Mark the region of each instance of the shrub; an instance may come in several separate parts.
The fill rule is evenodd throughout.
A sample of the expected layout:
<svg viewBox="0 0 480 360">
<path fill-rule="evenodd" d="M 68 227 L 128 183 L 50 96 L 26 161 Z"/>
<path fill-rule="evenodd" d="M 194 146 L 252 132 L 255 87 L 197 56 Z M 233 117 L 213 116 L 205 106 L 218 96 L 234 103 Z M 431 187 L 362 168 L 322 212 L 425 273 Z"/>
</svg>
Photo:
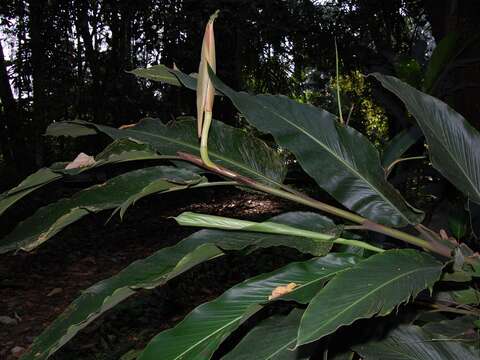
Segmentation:
<svg viewBox="0 0 480 360">
<path fill-rule="evenodd" d="M 88 214 L 111 209 L 122 216 L 131 204 L 147 195 L 212 186 L 232 186 L 264 192 L 308 206 L 333 218 L 313 212 L 288 212 L 264 222 L 255 222 L 194 213 L 182 213 L 175 218 L 180 225 L 204 228 L 176 244 L 132 264 L 116 275 L 85 290 L 37 339 L 22 359 L 46 359 L 95 319 L 139 290 L 158 287 L 199 264 L 234 251 L 281 246 L 291 247 L 312 256 L 310 260 L 292 263 L 270 273 L 262 274 L 236 285 L 214 300 L 199 306 L 174 327 L 156 335 L 139 355 L 138 359 L 210 359 L 222 343 L 249 318 L 274 302 L 287 301 L 291 310 L 288 314 L 274 314 L 254 326 L 224 358 L 229 359 L 307 359 L 318 353 L 329 359 L 352 359 L 355 353 L 366 359 L 478 358 L 478 293 L 474 281 L 480 274 L 478 254 L 454 238 L 438 234 L 421 224 L 425 214 L 409 205 L 388 181 L 386 174 L 413 142 L 408 132 L 394 139 L 381 156 L 364 135 L 338 121 L 336 116 L 312 106 L 298 103 L 282 96 L 249 94 L 232 90 L 215 76 L 209 60 L 202 64 L 199 82 L 213 86 L 217 95 L 229 98 L 250 124 L 263 133 L 272 135 L 278 145 L 290 151 L 308 175 L 344 207 L 337 207 L 309 197 L 283 184 L 286 170 L 281 156 L 262 141 L 241 131 L 211 119 L 212 96 L 205 95 L 198 129 L 194 119 L 185 118 L 167 126 L 157 119 L 144 119 L 137 124 L 119 129 L 81 121 L 70 121 L 52 124 L 46 134 L 53 136 L 82 136 L 102 133 L 114 140 L 101 154 L 72 166 L 62 163 L 38 171 L 1 196 L 0 213 L 28 194 L 49 183 L 114 163 L 150 160 L 164 161 L 165 164 L 127 172 L 42 208 L 21 223 L 0 242 L 0 252 L 34 249 L 73 222 Z M 443 102 L 412 87 L 393 77 L 376 73 L 371 75 L 403 102 L 424 134 L 432 165 L 471 202 L 480 203 L 480 134 L 465 119 Z M 138 76 L 196 90 L 198 80 L 177 70 L 158 65 L 132 72 Z M 381 320 L 407 301 L 414 303 L 413 317 Z M 370 233 L 384 234 L 409 246 L 388 247 L 371 241 Z M 426 315 L 433 311 L 445 314 L 433 320 Z M 210 181 L 206 173 L 217 174 L 222 181 Z M 355 330 L 353 338 L 345 338 L 344 333 L 349 329 Z M 405 227 L 416 230 L 418 235 L 398 229 Z M 203 138 L 199 147 L 197 133 Z M 317 348 L 306 345 L 318 343 Z"/>
</svg>

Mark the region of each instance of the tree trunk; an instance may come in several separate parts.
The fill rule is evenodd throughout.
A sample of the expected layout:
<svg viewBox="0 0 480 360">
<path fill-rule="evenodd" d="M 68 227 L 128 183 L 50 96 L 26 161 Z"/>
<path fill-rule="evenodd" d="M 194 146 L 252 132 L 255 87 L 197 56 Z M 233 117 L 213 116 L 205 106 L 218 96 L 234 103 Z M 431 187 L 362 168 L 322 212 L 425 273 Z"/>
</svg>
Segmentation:
<svg viewBox="0 0 480 360">
<path fill-rule="evenodd" d="M 29 4 L 30 15 L 29 20 L 29 28 L 31 43 L 32 84 L 33 92 L 33 131 L 35 163 L 36 167 L 40 167 L 44 165 L 44 145 L 43 136 L 47 123 L 46 110 L 48 106 L 48 100 L 46 92 L 47 84 L 45 64 L 47 64 L 45 50 L 45 18 L 47 17 L 48 1 L 42 0 L 31 0 Z"/>
<path fill-rule="evenodd" d="M 7 166 L 11 169 L 13 168 L 15 173 L 20 176 L 26 175 L 30 171 L 28 153 L 25 148 L 25 143 L 22 137 L 22 118 L 18 109 L 16 101 L 13 95 L 7 71 L 7 65 L 4 56 L 3 48 L 0 41 L 0 134 L 1 150 Z"/>
<path fill-rule="evenodd" d="M 92 94 L 93 120 L 98 123 L 103 123 L 105 115 L 104 112 L 104 107 L 102 104 L 102 100 L 104 96 L 100 80 L 99 67 L 97 54 L 93 44 L 92 35 L 89 30 L 88 3 L 82 0 L 78 0 L 75 2 L 76 10 L 76 16 L 75 23 L 78 31 L 83 41 L 87 63 L 91 73 L 92 79 Z"/>
</svg>

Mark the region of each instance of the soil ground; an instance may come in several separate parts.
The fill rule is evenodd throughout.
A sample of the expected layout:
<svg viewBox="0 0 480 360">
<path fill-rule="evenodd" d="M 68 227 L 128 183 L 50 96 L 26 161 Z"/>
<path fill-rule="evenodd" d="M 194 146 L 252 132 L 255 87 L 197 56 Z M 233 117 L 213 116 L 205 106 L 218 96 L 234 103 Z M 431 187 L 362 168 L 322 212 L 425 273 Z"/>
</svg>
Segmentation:
<svg viewBox="0 0 480 360">
<path fill-rule="evenodd" d="M 109 213 L 89 216 L 70 226 L 54 238 L 31 253 L 6 254 L 0 256 L 0 315 L 16 319 L 18 324 L 6 325 L 0 323 L 0 359 L 16 359 L 11 350 L 16 347 L 27 348 L 32 342 L 83 290 L 101 280 L 112 276 L 135 260 L 143 258 L 164 247 L 171 246 L 195 230 L 178 226 L 172 217 L 186 210 L 256 220 L 262 220 L 285 211 L 306 210 L 294 204 L 267 196 L 230 189 L 205 189 L 200 191 L 179 193 L 150 197 L 141 201 L 128 211 L 124 220 L 115 219 L 104 225 Z M 258 251 L 248 256 L 231 255 L 199 266 L 157 290 L 140 292 L 95 321 L 54 355 L 53 359 L 118 359 L 124 354 L 135 349 L 140 349 L 157 333 L 172 326 L 196 306 L 217 296 L 234 284 L 259 273 L 272 270 L 302 256 L 294 251 L 280 248 Z"/>
</svg>

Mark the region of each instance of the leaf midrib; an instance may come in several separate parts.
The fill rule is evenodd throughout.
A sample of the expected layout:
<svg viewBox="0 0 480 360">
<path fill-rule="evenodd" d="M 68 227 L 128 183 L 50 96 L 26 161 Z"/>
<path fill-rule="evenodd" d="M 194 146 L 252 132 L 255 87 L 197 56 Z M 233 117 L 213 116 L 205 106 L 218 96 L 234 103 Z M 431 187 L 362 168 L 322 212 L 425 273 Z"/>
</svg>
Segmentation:
<svg viewBox="0 0 480 360">
<path fill-rule="evenodd" d="M 282 351 L 292 344 L 296 342 L 297 337 L 295 336 L 292 340 L 283 346 L 282 346 L 277 350 L 267 357 L 264 359 L 267 360 L 273 359 L 274 355 L 275 356 Z"/>
<path fill-rule="evenodd" d="M 193 349 L 212 337 L 235 322 L 241 320 L 244 315 L 244 311 L 241 315 L 236 317 L 224 325 L 195 343 L 180 354 L 175 357 L 174 360 L 180 359 L 186 354 Z M 295 288 L 294 292 L 306 286 L 325 279 L 341 272 L 348 270 L 350 267 L 344 268 L 327 274 L 321 277 L 315 278 L 314 280 L 307 282 L 296 288 Z M 244 308 L 247 308 L 253 305 L 258 304 L 258 300 L 249 304 L 249 305 Z"/>
<path fill-rule="evenodd" d="M 258 177 L 263 179 L 278 186 L 281 186 L 281 184 L 274 180 L 267 177 L 261 173 L 259 173 L 250 168 L 246 167 L 239 163 L 231 159 L 223 157 L 216 152 L 209 150 L 209 155 L 230 164 L 247 172 L 254 174 Z M 139 133 L 148 136 L 157 137 L 163 140 L 169 141 L 169 142 L 177 144 L 182 145 L 193 150 L 199 150 L 199 148 L 185 142 L 167 137 L 161 135 L 149 133 L 139 130 L 135 130 L 131 129 L 126 131 L 130 132 Z"/>
<path fill-rule="evenodd" d="M 283 116 L 255 99 L 256 102 L 265 109 L 286 122 L 303 133 L 308 137 L 312 139 L 315 143 L 319 144 L 322 148 L 346 167 L 348 171 L 362 180 L 368 185 L 370 189 L 394 209 L 395 209 L 400 216 L 408 223 L 411 223 L 409 219 L 387 198 L 383 194 L 381 191 L 376 190 L 376 187 L 372 184 L 360 173 L 348 163 L 342 160 L 336 153 L 331 150 L 318 139 L 312 135 L 310 135 L 306 129 L 293 123 Z"/>
<path fill-rule="evenodd" d="M 478 190 L 476 184 L 473 183 L 469 175 L 465 172 L 463 168 L 457 160 L 449 150 L 444 141 L 444 134 L 437 135 L 437 133 L 430 125 L 427 121 L 422 122 L 428 129 L 432 133 L 436 135 L 439 143 L 443 148 L 444 150 L 453 161 L 460 170 L 464 176 L 467 180 L 471 187 L 480 199 L 480 190 Z M 408 105 L 408 102 L 404 96 L 399 92 L 395 89 L 389 86 L 389 90 L 395 94 L 406 104 L 408 108 L 412 108 Z"/>
</svg>

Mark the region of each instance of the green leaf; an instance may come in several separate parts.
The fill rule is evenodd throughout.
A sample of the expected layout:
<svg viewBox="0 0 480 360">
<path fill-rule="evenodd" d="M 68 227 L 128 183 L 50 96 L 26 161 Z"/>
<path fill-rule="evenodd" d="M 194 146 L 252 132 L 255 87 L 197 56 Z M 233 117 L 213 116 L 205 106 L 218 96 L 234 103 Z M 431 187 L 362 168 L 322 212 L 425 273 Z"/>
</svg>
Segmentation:
<svg viewBox="0 0 480 360">
<path fill-rule="evenodd" d="M 260 360 L 306 360 L 310 358 L 310 354 L 302 352 L 300 348 L 294 349 L 296 341 L 298 328 L 303 311 L 298 309 L 293 309 L 288 316 L 274 316 L 262 322 L 249 332 L 234 349 L 221 359 L 224 360 L 249 360 L 253 359 Z"/>
<path fill-rule="evenodd" d="M 334 234 L 324 234 L 333 231 L 338 227 L 329 219 L 316 213 L 304 212 L 288 213 L 288 215 L 281 215 L 270 220 L 260 223 L 217 216 L 193 213 L 191 212 L 185 212 L 174 218 L 180 225 L 187 226 L 194 226 L 226 230 L 236 230 L 240 234 L 243 232 L 248 232 L 248 237 L 258 233 L 262 233 L 276 235 L 276 244 L 281 239 L 286 239 L 291 242 L 292 236 L 294 240 L 291 244 L 287 244 L 287 246 L 293 247 L 302 252 L 307 252 L 316 256 L 321 256 L 327 254 L 332 248 Z M 294 227 L 288 224 L 295 224 L 299 227 Z M 256 236 L 263 236 L 259 234 Z"/>
<path fill-rule="evenodd" d="M 423 135 L 419 128 L 417 126 L 413 126 L 398 133 L 394 138 L 390 140 L 385 149 L 382 156 L 382 166 L 386 169 L 396 160 L 400 158 L 406 151 L 420 139 Z"/>
<path fill-rule="evenodd" d="M 435 85 L 441 74 L 445 71 L 447 66 L 455 57 L 461 43 L 459 34 L 455 33 L 449 33 L 441 40 L 435 48 L 428 63 L 423 82 L 423 90 L 427 93 L 431 93 Z"/>
<path fill-rule="evenodd" d="M 132 139 L 120 139 L 114 141 L 110 144 L 100 153 L 95 158 L 95 163 L 90 166 L 73 169 L 65 169 L 65 165 L 60 168 L 59 165 L 52 167 L 56 172 L 68 175 L 74 175 L 95 168 L 107 165 L 134 161 L 151 160 L 156 160 L 169 159 L 167 157 L 160 155 L 149 145 Z"/>
<path fill-rule="evenodd" d="M 330 242 L 318 241 L 311 238 L 292 235 L 267 234 L 255 232 L 235 231 L 218 231 L 221 237 L 226 234 L 230 237 L 234 236 L 237 242 L 252 242 L 252 239 L 259 239 L 254 244 L 262 244 L 262 247 L 279 246 L 284 246 L 296 249 L 301 252 L 310 254 L 316 256 L 322 256 L 327 254 L 331 248 Z M 334 228 L 335 224 L 329 219 L 319 214 L 308 212 L 291 212 L 268 219 L 269 223 L 281 224 L 295 226 L 306 231 L 327 232 Z"/>
<path fill-rule="evenodd" d="M 75 194 L 72 198 L 64 199 L 41 208 L 30 217 L 18 224 L 13 231 L 0 242 L 0 253 L 18 249 L 29 251 L 46 241 L 70 224 L 89 214 L 94 213 L 124 205 L 125 202 L 130 203 L 133 197 L 137 198 L 139 193 L 155 184 L 156 188 L 165 191 L 180 190 L 205 180 L 198 175 L 182 169 L 164 166 L 158 166 L 133 171 L 113 178 L 102 184 L 96 185 Z M 148 195 L 148 191 L 144 194 Z"/>
<path fill-rule="evenodd" d="M 385 180 L 378 153 L 371 143 L 361 134 L 352 128 L 339 126 L 334 115 L 309 105 L 300 104 L 281 96 L 262 95 L 254 96 L 241 92 L 237 93 L 225 85 L 210 70 L 210 75 L 217 90 L 230 98 L 235 105 L 246 117 L 249 122 L 262 132 L 272 134 L 279 145 L 284 146 L 294 153 L 300 163 L 307 173 L 315 179 L 317 183 L 345 206 L 373 220 L 387 225 L 400 226 L 419 223 L 424 216 L 411 210 L 398 192 Z M 183 86 L 194 90 L 193 78 L 177 70 L 162 67 L 162 70 L 176 76 Z"/>
<path fill-rule="evenodd" d="M 456 112 L 445 103 L 410 86 L 393 77 L 375 73 L 373 76 L 382 83 L 382 85 L 402 100 L 411 114 L 415 117 L 426 138 L 432 163 L 435 168 L 461 191 L 469 197 L 473 202 L 480 203 L 480 134 L 460 114 Z"/>
<path fill-rule="evenodd" d="M 335 234 L 330 234 L 318 233 L 307 230 L 300 229 L 287 225 L 270 222 L 264 222 L 260 223 L 256 222 L 218 216 L 213 215 L 201 214 L 190 212 L 185 212 L 174 218 L 180 225 L 187 226 L 194 226 L 230 230 L 235 230 L 268 233 L 304 237 L 308 237 L 329 243 L 331 246 Z"/>
<path fill-rule="evenodd" d="M 0 195 L 0 216 L 11 206 L 27 195 L 36 190 L 44 186 L 61 178 L 62 174 L 58 174 L 47 168 L 42 168 L 22 181 L 17 187 L 15 187 Z"/>
<path fill-rule="evenodd" d="M 479 345 L 480 337 L 479 333 L 475 331 L 475 326 L 474 322 L 478 318 L 474 316 L 461 316 L 455 319 L 430 322 L 423 326 L 422 329 L 438 338 L 462 341 L 461 342 Z"/>
<path fill-rule="evenodd" d="M 431 288 L 441 275 L 442 264 L 429 255 L 410 249 L 390 250 L 383 253 L 374 255 L 349 270 L 337 276 L 324 287 L 311 301 L 303 317 L 299 331 L 298 345 L 312 342 L 334 332 L 342 326 L 349 325 L 359 319 L 369 318 L 373 316 L 384 316 L 388 314 L 397 306 L 416 296 L 419 292 L 426 288 Z"/>
<path fill-rule="evenodd" d="M 470 349 L 461 343 L 456 341 L 437 341 L 428 333 L 421 328 L 413 325 L 403 325 L 393 330 L 383 339 L 379 341 L 373 341 L 363 345 L 355 346 L 354 350 L 360 354 L 366 360 L 433 360 L 472 360 L 480 358 L 478 352 Z"/>
<path fill-rule="evenodd" d="M 470 217 L 468 212 L 464 210 L 463 206 L 460 206 L 452 204 L 449 208 L 448 215 L 448 221 L 447 219 L 448 228 L 452 234 L 454 238 L 459 240 L 463 238 L 467 234 L 468 226 L 470 222 Z"/>
<path fill-rule="evenodd" d="M 83 292 L 36 340 L 22 360 L 40 360 L 45 359 L 56 351 L 89 324 L 105 312 L 135 293 L 138 288 L 151 289 L 162 285 L 196 265 L 214 258 L 224 255 L 224 251 L 265 248 L 275 246 L 289 246 L 306 252 L 317 251 L 317 244 L 311 240 L 286 236 L 280 236 L 267 234 L 243 233 L 231 231 L 207 230 L 202 230 L 191 235 L 174 246 L 165 248 L 142 260 L 136 261 L 115 276 L 97 283 Z M 305 217 L 303 213 L 294 212 L 282 214 L 269 220 L 273 222 L 292 224 L 311 230 L 321 230 L 322 226 L 329 226 L 332 222 L 326 218 L 319 215 L 308 213 Z M 296 289 L 296 300 L 300 302 L 308 302 L 318 289 L 312 285 Z M 353 266 L 356 257 L 347 258 L 339 255 L 339 263 L 347 264 L 350 260 Z M 313 244 L 308 245 L 307 241 Z"/>
<path fill-rule="evenodd" d="M 386 181 L 384 172 L 381 166 L 378 153 L 372 144 L 360 133 L 353 128 L 340 125 L 334 115 L 310 105 L 298 103 L 283 96 L 261 95 L 254 96 L 243 92 L 235 92 L 219 80 L 214 74 L 210 73 L 214 86 L 229 98 L 250 123 L 262 132 L 272 134 L 278 144 L 290 150 L 295 156 L 304 170 L 324 189 L 345 206 L 376 222 L 393 226 L 402 226 L 419 223 L 424 215 L 413 212 L 399 193 Z"/>
<path fill-rule="evenodd" d="M 25 196 L 38 189 L 62 178 L 66 175 L 73 176 L 88 170 L 106 165 L 123 162 L 143 160 L 159 160 L 166 157 L 158 155 L 149 145 L 144 144 L 128 139 L 122 139 L 113 142 L 109 145 L 99 154 L 95 158 L 95 164 L 85 167 L 65 170 L 66 163 L 58 163 L 54 164 L 49 168 L 43 168 L 28 177 L 16 187 L 0 195 L 0 216 L 7 209 Z M 64 123 L 53 123 L 57 125 Z"/>
<path fill-rule="evenodd" d="M 95 129 L 88 127 L 81 127 L 76 125 L 76 121 L 83 123 L 83 120 L 75 120 L 70 122 L 54 122 L 48 126 L 45 135 L 57 137 L 61 136 L 65 136 L 74 137 L 82 136 L 97 135 Z"/>
<path fill-rule="evenodd" d="M 235 286 L 213 301 L 201 305 L 194 310 L 181 322 L 173 328 L 165 331 L 156 336 L 147 346 L 139 359 L 143 360 L 156 359 L 168 360 L 179 359 L 209 359 L 224 339 L 247 319 L 262 308 L 262 304 L 268 302 L 268 298 L 276 287 L 285 285 L 292 282 L 300 286 L 289 294 L 289 299 L 295 300 L 296 291 L 306 287 L 312 287 L 317 290 L 330 278 L 335 274 L 344 271 L 354 263 L 355 256 L 337 254 L 333 253 L 321 258 L 317 258 L 304 262 L 293 263 L 272 273 L 259 275 Z M 300 299 L 305 301 L 304 296 Z"/>
<path fill-rule="evenodd" d="M 189 212 L 184 212 L 174 219 L 181 225 L 231 230 L 235 230 L 294 236 L 313 239 L 323 245 L 323 250 L 327 253 L 334 243 L 358 247 L 376 252 L 383 252 L 384 250 L 368 243 L 351 239 L 345 239 L 340 237 L 343 227 L 334 226 L 330 229 L 326 229 L 321 232 L 307 230 L 292 226 L 269 222 L 264 222 L 260 223 L 218 216 L 201 214 Z"/>
<path fill-rule="evenodd" d="M 154 81 L 170 84 L 170 85 L 181 86 L 182 84 L 173 73 L 174 70 L 166 67 L 165 65 L 160 64 L 158 65 L 154 65 L 148 68 L 138 68 L 128 72 L 138 77 Z M 185 86 L 193 90 L 196 90 L 196 79 L 190 76 L 185 75 L 184 82 Z"/>
<path fill-rule="evenodd" d="M 280 186 L 285 176 L 286 168 L 283 158 L 279 153 L 269 147 L 261 140 L 249 135 L 243 131 L 224 124 L 218 121 L 213 121 L 211 127 L 209 135 L 209 155 L 212 161 L 227 168 L 254 179 L 275 186 Z M 165 126 L 159 119 L 146 118 L 141 121 L 133 127 L 125 129 L 119 129 L 91 123 L 78 121 L 70 122 L 72 126 L 92 128 L 109 136 L 114 139 L 131 138 L 151 145 L 155 150 L 164 155 L 176 155 L 178 151 L 182 151 L 199 155 L 199 142 L 197 136 L 195 119 L 184 119 Z"/>
<path fill-rule="evenodd" d="M 435 293 L 435 299 L 443 301 L 451 302 L 464 305 L 480 305 L 480 291 L 476 290 L 470 287 L 461 289 L 440 291 Z"/>
</svg>

